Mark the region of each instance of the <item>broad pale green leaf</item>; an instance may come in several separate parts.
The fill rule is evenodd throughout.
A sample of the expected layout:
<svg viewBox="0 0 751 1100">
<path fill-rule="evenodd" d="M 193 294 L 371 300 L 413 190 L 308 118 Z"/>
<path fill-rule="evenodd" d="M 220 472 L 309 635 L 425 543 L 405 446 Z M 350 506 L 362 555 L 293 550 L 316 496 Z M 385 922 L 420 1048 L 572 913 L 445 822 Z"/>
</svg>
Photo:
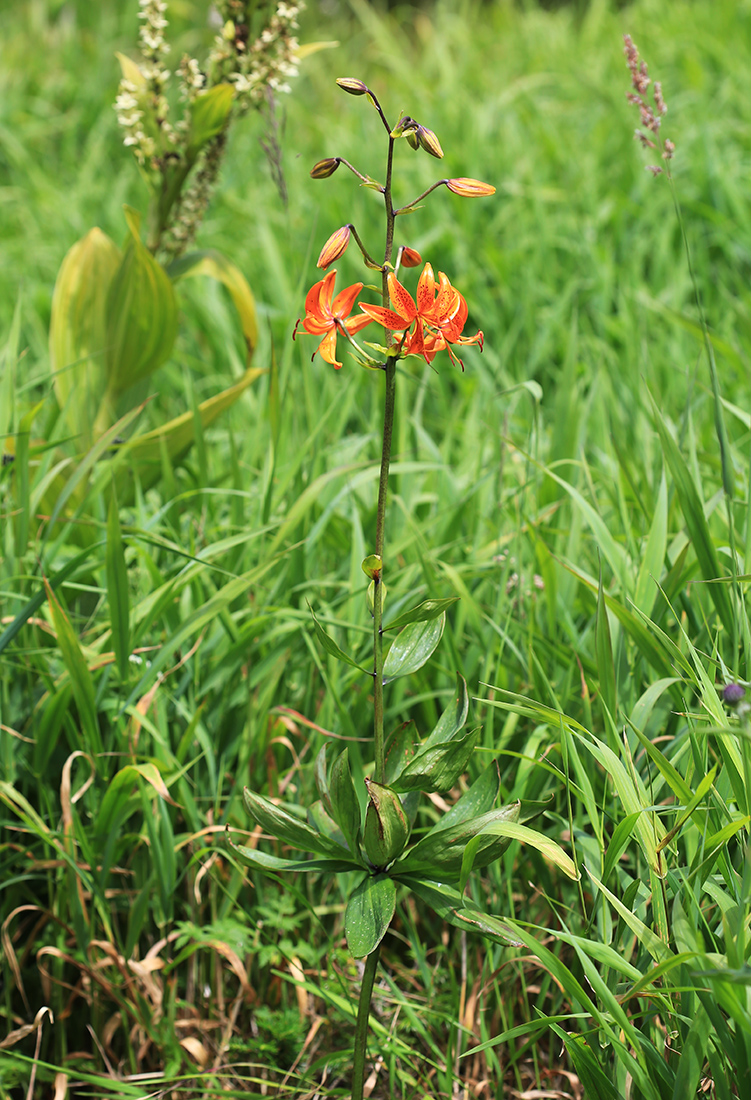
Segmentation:
<svg viewBox="0 0 751 1100">
<path fill-rule="evenodd" d="M 398 792 L 416 790 L 446 792 L 452 789 L 459 777 L 466 769 L 480 733 L 479 729 L 469 732 L 463 737 L 445 743 L 423 748 L 415 756 L 411 762 L 406 765 L 393 785 Z"/>
<path fill-rule="evenodd" d="M 444 879 L 448 877 L 458 879 L 461 873 L 462 861 L 466 845 L 476 836 L 482 835 L 482 841 L 474 855 L 474 866 L 483 867 L 498 859 L 508 846 L 511 838 L 505 835 L 492 835 L 488 827 L 494 824 L 513 823 L 518 819 L 521 804 L 517 802 L 509 805 L 460 822 L 445 829 L 440 821 L 393 866 L 393 874 L 400 874 L 407 871 Z"/>
<path fill-rule="evenodd" d="M 129 583 L 120 523 L 118 502 L 114 480 L 108 510 L 106 551 L 105 555 L 107 594 L 110 613 L 113 646 L 118 670 L 122 681 L 127 680 L 129 671 L 130 642 L 129 607 Z"/>
<path fill-rule="evenodd" d="M 426 663 L 439 644 L 445 624 L 445 611 L 436 619 L 425 622 L 411 624 L 404 628 L 392 644 L 384 662 L 383 675 L 384 683 L 401 676 L 408 675 L 416 671 Z"/>
<path fill-rule="evenodd" d="M 467 719 L 469 704 L 469 700 L 466 682 L 461 675 L 457 673 L 457 688 L 455 698 L 448 704 L 431 734 L 427 737 L 424 748 L 431 747 L 452 740 L 463 727 Z"/>
<path fill-rule="evenodd" d="M 247 812 L 262 828 L 265 832 L 287 844 L 302 850 L 343 859 L 348 862 L 350 854 L 338 844 L 313 829 L 306 823 L 265 798 L 245 788 L 243 794 L 243 800 Z"/>
<path fill-rule="evenodd" d="M 94 228 L 68 251 L 58 273 L 52 299 L 49 339 L 50 360 L 55 394 L 68 430 L 74 437 L 83 451 L 90 447 L 94 437 L 94 427 L 107 384 L 106 350 L 107 338 L 107 302 L 113 279 L 122 262 L 122 252 L 100 229 Z"/>
<path fill-rule="evenodd" d="M 339 826 L 354 859 L 359 859 L 359 843 L 361 827 L 361 812 L 350 769 L 348 748 L 337 757 L 332 766 L 329 787 L 332 816 Z"/>
<path fill-rule="evenodd" d="M 383 627 L 384 631 L 390 630 L 401 629 L 409 624 L 430 621 L 438 617 L 454 603 L 458 601 L 459 597 L 439 599 L 428 599 L 415 607 L 399 615 Z"/>
<path fill-rule="evenodd" d="M 385 780 L 387 785 L 392 786 L 406 765 L 414 756 L 419 747 L 419 741 L 415 721 L 401 723 L 388 737 L 385 747 Z"/>
<path fill-rule="evenodd" d="M 234 89 L 231 84 L 221 83 L 198 95 L 191 105 L 191 121 L 188 154 L 191 159 L 195 157 L 203 146 L 223 129 L 232 107 Z"/>
<path fill-rule="evenodd" d="M 170 356 L 177 332 L 177 307 L 172 283 L 164 269 L 154 258 L 140 239 L 138 218 L 135 212 L 126 207 L 125 212 L 130 232 L 130 238 L 119 266 L 113 275 L 106 303 L 106 333 L 105 356 L 108 400 L 113 409 L 120 394 L 155 371 Z M 105 409 L 99 413 L 100 418 L 112 413 Z"/>
<path fill-rule="evenodd" d="M 361 958 L 371 954 L 380 943 L 389 927 L 394 914 L 396 901 L 396 886 L 394 880 L 385 874 L 368 875 L 351 895 L 345 913 L 345 933 L 349 950 L 355 958 Z"/>
<path fill-rule="evenodd" d="M 258 324 L 254 296 L 242 272 L 221 253 L 214 250 L 205 250 L 189 254 L 172 263 L 166 271 L 174 283 L 183 278 L 197 276 L 206 276 L 215 279 L 224 285 L 231 297 L 238 314 L 246 344 L 248 360 L 249 362 L 258 342 Z"/>
</svg>

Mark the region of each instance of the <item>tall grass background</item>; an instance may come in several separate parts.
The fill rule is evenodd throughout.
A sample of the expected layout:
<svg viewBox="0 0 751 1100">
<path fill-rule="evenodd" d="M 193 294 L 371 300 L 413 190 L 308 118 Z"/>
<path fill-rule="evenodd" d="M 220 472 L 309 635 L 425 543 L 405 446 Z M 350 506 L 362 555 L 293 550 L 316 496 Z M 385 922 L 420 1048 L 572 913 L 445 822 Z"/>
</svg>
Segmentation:
<svg viewBox="0 0 751 1100">
<path fill-rule="evenodd" d="M 374 1026 L 375 1096 L 505 1096 L 546 1088 L 599 1099 L 747 1095 L 751 1045 L 748 969 L 750 765 L 748 727 L 717 696 L 725 682 L 748 679 L 749 457 L 751 3 L 733 1 L 566 5 L 450 3 L 386 10 L 358 1 L 307 7 L 300 40 L 339 43 L 307 59 L 291 95 L 278 105 L 286 206 L 258 142 L 270 124 L 251 116 L 234 130 L 221 186 L 197 243 L 222 250 L 245 272 L 259 303 L 262 333 L 255 361 L 270 371 L 148 492 L 133 483 L 115 524 L 109 511 L 112 457 L 92 466 L 84 503 L 48 526 L 43 505 L 56 453 L 38 440 L 62 446 L 46 351 L 52 286 L 65 251 L 94 224 L 121 240 L 123 204 L 145 199 L 115 122 L 116 58 L 136 41 L 136 4 L 33 1 L 6 8 L 0 54 L 0 330 L 5 334 L 0 421 L 13 462 L 2 466 L 0 857 L 4 1023 L 15 1033 L 46 1004 L 55 1016 L 0 1051 L 0 1081 L 6 1096 L 52 1095 L 54 1083 L 76 1095 L 141 1096 L 170 1087 L 178 1095 L 345 1095 L 357 976 L 343 944 L 344 883 L 276 882 L 240 872 L 223 843 L 224 826 L 248 837 L 241 787 L 305 803 L 313 787 L 312 763 L 327 731 L 356 747 L 369 733 L 368 682 L 315 647 L 307 604 L 344 645 L 369 647 L 361 559 L 372 549 L 380 393 L 374 379 L 349 362 L 340 373 L 310 358 L 315 342 L 291 336 L 322 240 L 347 220 L 367 239 L 380 231 L 374 197 L 341 171 L 327 182 L 308 179 L 314 161 L 338 154 L 378 177 L 376 112 L 336 90 L 336 75 L 366 79 L 392 115 L 402 108 L 437 132 L 447 156 L 441 164 L 399 149 L 405 201 L 442 173 L 493 181 L 497 197 L 472 203 L 442 192 L 401 223 L 405 241 L 452 278 L 485 335 L 485 353 L 467 350 L 465 374 L 408 361 L 400 373 L 388 526 L 394 562 L 391 611 L 418 595 L 460 596 L 435 661 L 389 695 L 387 720 L 430 728 L 460 669 L 469 682 L 483 734 L 471 775 L 498 759 L 505 798 L 521 798 L 539 827 L 570 849 L 582 874 L 575 885 L 518 843 L 472 887 L 491 910 L 515 920 L 521 948 L 461 936 L 410 902 L 387 937 Z M 140 422 L 145 428 L 193 407 L 243 371 L 242 334 L 221 291 L 197 283 L 184 292 L 181 337 Z M 631 32 L 669 101 L 663 130 L 676 143 L 675 186 L 717 362 L 720 395 L 714 395 L 684 243 L 667 181 L 644 172 L 622 54 L 622 33 Z M 173 3 L 174 56 L 208 39 L 203 3 Z M 122 681 L 112 658 L 112 629 L 124 630 L 140 661 Z M 350 253 L 339 262 L 341 286 L 364 276 Z"/>
</svg>

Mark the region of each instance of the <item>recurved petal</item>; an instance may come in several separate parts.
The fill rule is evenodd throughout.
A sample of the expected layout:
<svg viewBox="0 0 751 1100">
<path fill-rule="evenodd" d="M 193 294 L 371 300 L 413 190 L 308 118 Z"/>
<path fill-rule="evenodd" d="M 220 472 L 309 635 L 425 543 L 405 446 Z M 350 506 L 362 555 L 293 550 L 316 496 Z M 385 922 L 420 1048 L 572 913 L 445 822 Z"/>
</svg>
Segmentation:
<svg viewBox="0 0 751 1100">
<path fill-rule="evenodd" d="M 321 280 L 313 285 L 308 292 L 306 296 L 305 303 L 306 321 L 312 316 L 320 317 L 320 297 L 321 289 L 325 280 Z M 336 273 L 331 272 L 327 278 Z"/>
<path fill-rule="evenodd" d="M 336 268 L 328 273 L 322 281 L 318 284 L 319 288 L 319 299 L 317 312 L 320 319 L 332 319 L 332 313 L 331 304 L 336 277 Z"/>
<path fill-rule="evenodd" d="M 336 359 L 336 339 L 337 333 L 335 327 L 332 327 L 329 332 L 325 335 L 319 346 L 318 351 L 322 358 L 337 369 L 341 369 L 342 363 Z"/>
<path fill-rule="evenodd" d="M 395 331 L 401 331 L 409 327 L 411 321 L 401 316 L 392 310 L 387 309 L 383 307 L 368 304 L 360 303 L 360 309 L 371 319 L 382 325 L 387 329 Z"/>
<path fill-rule="evenodd" d="M 336 297 L 331 308 L 331 313 L 333 317 L 341 320 L 349 315 L 354 305 L 356 299 L 363 287 L 363 282 L 358 282 L 342 290 Z"/>
<path fill-rule="evenodd" d="M 409 293 L 398 280 L 392 271 L 388 277 L 388 286 L 389 294 L 392 305 L 398 314 L 409 323 L 413 321 L 417 315 L 417 308 L 414 301 Z"/>
</svg>

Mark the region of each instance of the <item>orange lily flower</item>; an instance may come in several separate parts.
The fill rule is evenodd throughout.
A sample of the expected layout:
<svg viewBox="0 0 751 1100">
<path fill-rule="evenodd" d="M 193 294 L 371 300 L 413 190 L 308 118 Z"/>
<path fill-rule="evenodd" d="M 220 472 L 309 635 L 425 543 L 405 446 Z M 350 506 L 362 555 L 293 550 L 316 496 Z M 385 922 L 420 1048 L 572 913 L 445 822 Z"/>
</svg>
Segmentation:
<svg viewBox="0 0 751 1100">
<path fill-rule="evenodd" d="M 323 359 L 339 370 L 343 364 L 336 359 L 336 339 L 339 331 L 349 338 L 371 322 L 371 318 L 363 314 L 347 319 L 363 286 L 361 282 L 346 288 L 333 298 L 336 270 L 332 270 L 319 282 L 310 289 L 306 297 L 305 307 L 306 313 L 301 325 L 306 333 L 324 336 L 317 349 Z M 297 328 L 301 323 L 299 318 L 292 338 L 296 336 Z M 315 357 L 315 351 L 311 359 Z"/>
<path fill-rule="evenodd" d="M 401 349 L 403 355 L 421 355 L 430 364 L 438 351 L 447 350 L 452 360 L 458 360 L 463 370 L 463 363 L 452 351 L 451 344 L 479 344 L 482 351 L 483 335 L 481 331 L 471 337 L 462 336 L 462 331 L 467 319 L 468 309 L 465 299 L 451 284 L 447 276 L 440 271 L 438 287 L 430 264 L 426 264 L 418 282 L 415 301 L 392 272 L 387 278 L 392 309 L 361 303 L 360 308 L 368 316 L 393 332 L 404 332 Z"/>
</svg>

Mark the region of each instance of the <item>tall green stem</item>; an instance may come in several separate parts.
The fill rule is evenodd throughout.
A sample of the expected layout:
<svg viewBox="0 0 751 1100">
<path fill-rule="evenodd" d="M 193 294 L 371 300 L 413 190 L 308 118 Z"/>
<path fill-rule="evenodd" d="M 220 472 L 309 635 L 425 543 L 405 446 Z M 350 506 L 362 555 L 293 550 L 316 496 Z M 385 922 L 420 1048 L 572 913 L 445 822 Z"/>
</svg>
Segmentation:
<svg viewBox="0 0 751 1100">
<path fill-rule="evenodd" d="M 374 727 L 375 781 L 381 784 L 385 782 L 385 751 L 384 730 L 382 598 L 383 568 L 382 564 L 381 575 L 375 580 L 374 589 Z M 375 552 L 383 562 L 385 518 L 395 405 L 396 357 L 389 355 L 385 368 L 386 385 L 382 452 L 379 485 L 376 528 L 376 545 Z"/>
<path fill-rule="evenodd" d="M 362 1100 L 364 1086 L 368 1028 L 370 1004 L 380 950 L 379 946 L 365 959 L 365 967 L 362 979 L 359 999 L 354 1051 L 352 1089 L 352 1100 Z"/>
</svg>

